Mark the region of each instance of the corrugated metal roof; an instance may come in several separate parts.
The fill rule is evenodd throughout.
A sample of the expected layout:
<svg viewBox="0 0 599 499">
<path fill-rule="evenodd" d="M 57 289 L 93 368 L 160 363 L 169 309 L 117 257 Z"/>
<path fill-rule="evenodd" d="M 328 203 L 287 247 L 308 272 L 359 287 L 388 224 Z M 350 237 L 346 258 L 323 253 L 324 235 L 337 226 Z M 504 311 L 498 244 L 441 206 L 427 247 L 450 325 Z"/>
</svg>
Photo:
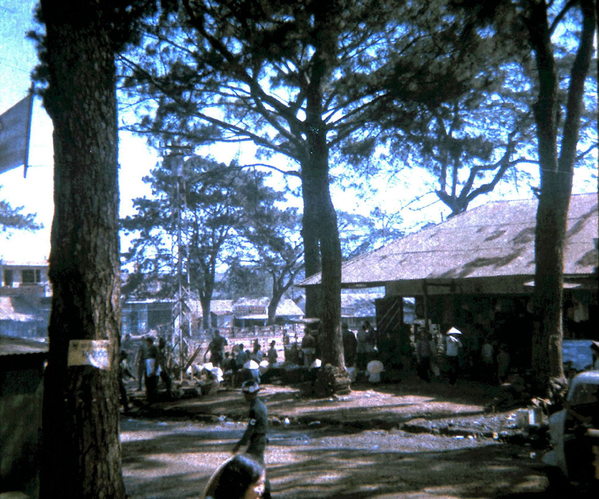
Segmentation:
<svg viewBox="0 0 599 499">
<path fill-rule="evenodd" d="M 501 201 L 489 203 L 451 218 L 440 224 L 422 229 L 418 232 L 397 240 L 377 250 L 350 260 L 342 266 L 342 285 L 374 285 L 406 280 L 437 279 L 451 279 L 510 276 L 534 276 L 534 240 L 537 206 L 537 199 L 518 201 Z M 597 193 L 572 196 L 568 218 L 568 228 L 565 255 L 565 275 L 591 275 L 597 263 L 597 254 L 594 247 L 594 240 L 598 235 L 598 216 Z M 301 287 L 320 283 L 320 273 L 301 282 Z"/>
<path fill-rule="evenodd" d="M 48 351 L 48 345 L 45 343 L 16 337 L 4 336 L 0 336 L 0 357 L 15 355 L 40 354 L 46 354 Z"/>
</svg>

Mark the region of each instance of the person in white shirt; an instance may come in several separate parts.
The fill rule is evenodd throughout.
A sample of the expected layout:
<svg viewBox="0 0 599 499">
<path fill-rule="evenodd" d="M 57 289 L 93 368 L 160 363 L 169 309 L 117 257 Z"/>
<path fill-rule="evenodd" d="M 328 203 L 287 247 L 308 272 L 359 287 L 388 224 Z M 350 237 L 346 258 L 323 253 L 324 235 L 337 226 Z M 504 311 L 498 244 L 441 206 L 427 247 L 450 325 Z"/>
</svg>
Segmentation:
<svg viewBox="0 0 599 499">
<path fill-rule="evenodd" d="M 457 328 L 453 327 L 446 332 L 446 356 L 448 363 L 448 369 L 449 383 L 452 387 L 456 383 L 459 369 L 459 354 L 462 347 L 462 344 L 459 337 L 463 334 Z"/>
</svg>

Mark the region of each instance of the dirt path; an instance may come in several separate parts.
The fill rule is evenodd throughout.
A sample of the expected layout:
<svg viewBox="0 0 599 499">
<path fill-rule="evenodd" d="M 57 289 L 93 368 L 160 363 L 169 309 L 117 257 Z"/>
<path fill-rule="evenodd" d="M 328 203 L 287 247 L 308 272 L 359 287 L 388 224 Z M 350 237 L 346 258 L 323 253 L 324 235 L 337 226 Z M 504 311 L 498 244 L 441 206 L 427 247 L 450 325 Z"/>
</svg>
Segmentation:
<svg viewBox="0 0 599 499">
<path fill-rule="evenodd" d="M 514 410 L 490 412 L 485 409 L 497 393 L 483 385 L 464 383 L 452 390 L 442 383 L 421 384 L 416 380 L 401 385 L 355 387 L 350 396 L 316 400 L 303 398 L 297 389 L 280 386 L 265 386 L 261 395 L 267 404 L 271 421 L 270 441 L 266 458 L 275 498 L 437 498 L 546 497 L 547 480 L 541 470 L 538 451 L 528 441 L 516 446 L 506 435 L 518 436 L 519 431 L 514 426 Z M 137 413 L 135 418 L 122 419 L 122 437 L 126 488 L 132 499 L 198 497 L 212 472 L 226 459 L 245 427 L 246 408 L 237 390 L 226 390 L 208 397 L 167 402 Z"/>
<path fill-rule="evenodd" d="M 398 430 L 370 430 L 351 433 L 324 424 L 298 428 L 283 425 L 272 430 L 266 458 L 275 498 L 384 498 L 388 497 L 427 498 L 476 497 L 485 498 L 527 495 L 542 497 L 548 483 L 525 447 L 483 439 L 435 436 L 428 434 L 415 435 Z M 123 465 L 126 487 L 131 499 L 193 498 L 199 496 L 213 471 L 230 456 L 230 451 L 243 432 L 244 424 L 228 422 L 213 424 L 143 420 L 123 421 L 122 441 L 124 461 Z"/>
</svg>

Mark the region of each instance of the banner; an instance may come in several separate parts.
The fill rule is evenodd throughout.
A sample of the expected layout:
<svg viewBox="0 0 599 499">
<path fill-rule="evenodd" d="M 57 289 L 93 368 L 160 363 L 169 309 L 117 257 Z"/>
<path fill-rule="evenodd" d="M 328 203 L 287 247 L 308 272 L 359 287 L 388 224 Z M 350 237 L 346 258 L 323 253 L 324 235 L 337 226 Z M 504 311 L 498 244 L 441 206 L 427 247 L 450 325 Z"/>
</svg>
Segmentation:
<svg viewBox="0 0 599 499">
<path fill-rule="evenodd" d="M 0 174 L 22 165 L 27 168 L 29 142 L 31 110 L 33 96 L 30 94 L 0 116 Z"/>
</svg>

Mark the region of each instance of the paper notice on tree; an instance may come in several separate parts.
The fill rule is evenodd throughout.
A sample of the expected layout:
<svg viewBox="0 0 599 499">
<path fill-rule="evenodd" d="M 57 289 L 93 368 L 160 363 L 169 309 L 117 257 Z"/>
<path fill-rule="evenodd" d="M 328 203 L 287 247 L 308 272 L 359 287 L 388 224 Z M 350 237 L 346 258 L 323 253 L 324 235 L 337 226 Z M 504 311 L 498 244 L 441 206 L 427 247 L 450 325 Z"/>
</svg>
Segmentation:
<svg viewBox="0 0 599 499">
<path fill-rule="evenodd" d="M 80 366 L 89 365 L 102 370 L 110 370 L 109 340 L 72 340 L 69 342 L 68 361 L 68 366 Z"/>
</svg>

